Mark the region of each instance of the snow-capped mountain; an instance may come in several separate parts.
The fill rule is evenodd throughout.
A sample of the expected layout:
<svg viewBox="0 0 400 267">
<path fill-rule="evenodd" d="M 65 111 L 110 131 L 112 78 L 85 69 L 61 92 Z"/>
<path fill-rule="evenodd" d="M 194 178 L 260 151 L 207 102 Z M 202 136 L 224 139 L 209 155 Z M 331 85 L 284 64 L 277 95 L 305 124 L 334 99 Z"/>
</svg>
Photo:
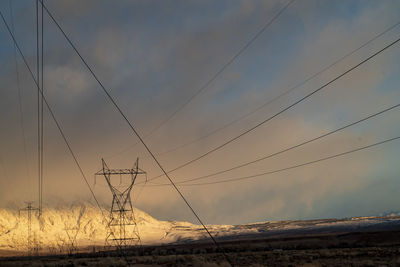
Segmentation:
<svg viewBox="0 0 400 267">
<path fill-rule="evenodd" d="M 67 248 L 73 240 L 75 247 L 96 246 L 103 246 L 107 233 L 107 212 L 103 215 L 99 209 L 89 204 L 81 204 L 66 208 L 60 208 L 44 209 L 40 222 L 33 214 L 31 234 L 32 242 L 40 247 L 60 251 Z M 389 229 L 395 227 L 400 228 L 400 216 L 373 216 L 369 217 L 360 217 L 341 219 L 329 219 L 298 221 L 272 221 L 256 223 L 245 225 L 208 225 L 209 230 L 218 239 L 237 239 L 247 237 L 257 238 L 262 237 L 280 236 L 290 233 L 310 233 L 344 231 L 363 231 L 371 228 L 378 229 Z M 159 221 L 142 211 L 135 209 L 135 216 L 142 244 L 161 244 L 179 242 L 187 242 L 207 238 L 206 234 L 201 226 L 186 222 L 166 221 Z M 17 211 L 2 209 L 0 213 L 0 250 L 25 251 L 28 247 L 28 218 L 26 212 L 21 214 Z"/>
</svg>

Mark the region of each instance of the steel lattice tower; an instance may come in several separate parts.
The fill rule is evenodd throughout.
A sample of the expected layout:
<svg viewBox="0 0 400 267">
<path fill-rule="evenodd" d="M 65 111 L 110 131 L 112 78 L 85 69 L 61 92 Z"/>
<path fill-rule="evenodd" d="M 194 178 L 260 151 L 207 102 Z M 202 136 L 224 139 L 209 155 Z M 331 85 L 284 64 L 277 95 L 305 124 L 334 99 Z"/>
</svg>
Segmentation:
<svg viewBox="0 0 400 267">
<path fill-rule="evenodd" d="M 130 195 L 137 176 L 141 174 L 147 174 L 138 167 L 139 158 L 132 169 L 109 169 L 103 158 L 102 160 L 102 169 L 94 175 L 103 175 L 108 185 L 113 197 L 110 212 L 108 225 L 107 229 L 106 244 L 113 244 L 119 248 L 137 245 L 140 243 L 140 238 L 136 223 L 132 201 Z M 126 186 L 121 185 L 117 186 L 112 183 L 112 176 L 120 176 L 122 182 L 122 176 L 130 176 L 129 182 Z"/>
<path fill-rule="evenodd" d="M 19 215 L 21 215 L 21 211 L 26 211 L 28 216 L 28 226 L 27 224 L 28 230 L 28 238 L 27 236 L 28 251 L 30 254 L 33 250 L 32 241 L 32 212 L 40 210 L 38 208 L 34 208 L 32 205 L 32 202 L 26 202 L 27 206 L 24 208 L 19 210 Z"/>
</svg>

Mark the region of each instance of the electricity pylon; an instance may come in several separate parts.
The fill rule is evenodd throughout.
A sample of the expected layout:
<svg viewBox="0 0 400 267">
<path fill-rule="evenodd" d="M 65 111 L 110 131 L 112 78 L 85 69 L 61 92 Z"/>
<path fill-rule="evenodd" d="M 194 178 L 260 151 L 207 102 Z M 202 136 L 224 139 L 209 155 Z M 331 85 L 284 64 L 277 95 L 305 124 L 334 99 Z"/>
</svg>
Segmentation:
<svg viewBox="0 0 400 267">
<path fill-rule="evenodd" d="M 28 251 L 29 255 L 33 250 L 32 241 L 32 213 L 33 211 L 37 211 L 40 209 L 32 207 L 32 202 L 26 202 L 27 206 L 24 208 L 19 210 L 19 216 L 21 215 L 21 211 L 26 211 L 28 216 L 28 226 L 27 224 L 28 230 L 28 238 L 27 236 Z"/>
<path fill-rule="evenodd" d="M 113 197 L 110 212 L 108 225 L 107 229 L 106 244 L 113 244 L 119 248 L 137 245 L 140 243 L 140 238 L 134 214 L 133 206 L 130 195 L 137 176 L 141 174 L 147 174 L 138 167 L 139 158 L 132 169 L 109 169 L 103 158 L 102 160 L 102 169 L 94 175 L 103 175 L 108 185 Z M 116 175 L 120 176 L 120 184 L 116 185 L 112 183 L 112 176 Z M 122 185 L 122 176 L 130 176 L 129 183 L 126 185 Z"/>
</svg>

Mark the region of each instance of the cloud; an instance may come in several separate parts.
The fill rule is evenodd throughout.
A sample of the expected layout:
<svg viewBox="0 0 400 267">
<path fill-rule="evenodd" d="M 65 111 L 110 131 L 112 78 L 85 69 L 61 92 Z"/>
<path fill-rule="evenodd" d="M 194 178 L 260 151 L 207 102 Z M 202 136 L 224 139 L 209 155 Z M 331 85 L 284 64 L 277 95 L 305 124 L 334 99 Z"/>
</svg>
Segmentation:
<svg viewBox="0 0 400 267">
<path fill-rule="evenodd" d="M 345 164 L 349 161 L 344 158 L 276 174 L 233 183 L 194 187 L 181 187 L 185 195 L 195 204 L 198 211 L 209 221 L 224 223 L 230 222 L 235 223 L 284 218 L 306 218 L 312 216 L 315 207 L 320 200 L 328 196 L 339 195 L 350 192 L 363 184 L 363 178 L 370 170 L 370 166 L 378 156 L 360 153 L 351 158 L 353 164 Z M 258 140 L 257 144 L 250 145 L 246 140 L 237 144 L 223 152 L 224 161 L 219 160 L 220 156 L 213 156 L 192 167 L 185 171 L 180 171 L 173 175 L 176 181 L 198 176 L 199 173 L 205 174 L 218 170 L 224 169 L 248 159 L 257 158 L 267 152 L 272 153 L 300 142 L 304 138 L 317 135 L 321 130 L 319 126 L 312 127 L 301 120 L 293 118 L 279 121 L 280 127 L 272 128 L 267 131 L 269 137 L 265 138 L 266 131 L 253 134 L 249 139 Z M 352 134 L 343 133 L 333 136 L 326 140 L 263 162 L 219 176 L 209 178 L 205 181 L 221 180 L 244 176 L 250 173 L 259 173 L 298 164 L 348 150 L 371 142 L 373 138 L 365 137 L 360 140 Z M 159 193 L 162 189 L 149 187 L 141 196 L 140 205 L 152 210 L 153 205 L 160 205 L 155 201 L 150 199 Z M 179 196 L 168 191 L 168 198 L 174 199 L 173 204 L 168 200 L 162 215 L 173 214 L 179 217 L 183 214 L 172 208 L 179 200 Z M 291 133 L 290 129 L 296 129 L 296 134 Z M 187 219 L 191 217 L 187 213 L 183 218 Z M 167 179 L 163 179 L 164 184 Z"/>
<path fill-rule="evenodd" d="M 145 134 L 166 118 L 203 84 L 279 10 L 286 1 L 260 3 L 245 1 L 224 3 L 206 2 L 186 2 L 171 9 L 171 3 L 118 1 L 114 2 L 62 1 L 58 5 L 48 2 L 49 6 L 99 77 L 141 134 Z M 396 3 L 388 2 L 357 3 L 353 14 L 348 3 L 308 1 L 295 3 L 205 91 L 172 120 L 146 141 L 154 152 L 161 152 L 204 135 L 281 93 L 380 32 L 396 20 Z M 278 174 L 238 183 L 199 187 L 181 187 L 184 193 L 205 221 L 211 223 L 241 223 L 267 219 L 308 218 L 316 216 L 342 216 L 346 213 L 338 208 L 338 197 L 346 204 L 353 192 L 370 186 L 370 177 L 387 156 L 383 148 L 377 152 L 364 153 Z M 172 178 L 177 181 L 226 168 L 281 149 L 363 117 L 399 101 L 398 80 L 396 73 L 399 53 L 394 47 L 363 67 L 331 85 L 323 91 L 223 149 L 196 163 L 173 174 Z M 94 181 L 92 176 L 100 167 L 100 158 L 105 157 L 111 168 L 127 168 L 139 155 L 141 167 L 152 177 L 161 172 L 141 146 L 119 153 L 137 141 L 123 120 L 51 22 L 46 27 L 46 94 L 91 185 Z M 30 167 L 33 175 L 26 179 L 21 142 L 11 48 L 0 46 L 3 67 L 0 71 L 1 89 L 1 156 L 7 178 L 1 179 L 0 205 L 15 201 L 24 202 L 28 193 L 35 192 L 36 154 L 36 90 L 20 64 Z M 225 175 L 218 179 L 237 177 L 280 168 L 336 153 L 398 134 L 398 115 L 394 114 L 334 136 L 328 139 L 281 156 Z M 275 113 L 377 50 L 398 34 L 396 30 L 321 76 L 242 121 L 206 139 L 159 158 L 166 169 L 170 169 L 215 147 Z M 48 205 L 56 201 L 90 200 L 90 195 L 54 124 L 46 112 L 45 121 L 45 200 Z M 138 201 L 138 206 L 159 219 L 195 220 L 172 188 L 149 187 L 142 192 Z M 32 24 L 31 17 L 18 16 L 32 10 L 25 6 L 16 10 L 18 35 L 30 62 L 35 65 L 34 37 L 30 29 L 22 26 Z M 99 176 L 94 190 L 103 204 L 110 202 L 110 194 Z M 382 195 L 382 202 L 376 204 L 376 210 L 384 210 L 386 198 Z"/>
<path fill-rule="evenodd" d="M 47 79 L 46 80 L 46 86 L 48 86 L 52 93 L 60 93 L 65 102 L 65 97 L 74 98 L 76 99 L 81 93 L 89 88 L 92 84 L 92 78 L 87 74 L 81 71 L 74 69 L 69 66 L 48 66 L 45 70 Z"/>
</svg>

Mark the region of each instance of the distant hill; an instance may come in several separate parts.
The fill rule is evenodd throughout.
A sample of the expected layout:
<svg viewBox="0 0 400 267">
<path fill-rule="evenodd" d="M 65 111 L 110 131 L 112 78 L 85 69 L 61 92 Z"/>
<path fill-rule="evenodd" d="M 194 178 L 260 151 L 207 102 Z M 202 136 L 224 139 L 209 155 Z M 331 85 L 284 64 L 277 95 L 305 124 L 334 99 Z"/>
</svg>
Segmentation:
<svg viewBox="0 0 400 267">
<path fill-rule="evenodd" d="M 51 250 L 61 252 L 66 250 L 70 244 L 71 236 L 75 237 L 75 247 L 103 246 L 105 242 L 108 213 L 104 212 L 107 217 L 103 217 L 99 209 L 89 204 L 81 204 L 68 207 L 45 209 L 40 223 L 34 215 L 32 219 L 32 230 L 33 242 L 44 250 Z M 217 239 L 224 240 L 247 238 L 262 238 L 270 236 L 283 236 L 297 234 L 356 231 L 366 231 L 392 229 L 400 229 L 400 216 L 392 214 L 388 216 L 381 216 L 359 217 L 340 219 L 333 219 L 286 221 L 271 221 L 242 225 L 209 225 L 209 230 Z M 186 222 L 166 221 L 159 221 L 143 211 L 136 209 L 135 216 L 140 234 L 142 244 L 149 245 L 189 242 L 208 238 L 201 226 Z M 20 252 L 27 250 L 28 222 L 26 212 L 19 216 L 18 211 L 0 209 L 0 250 Z"/>
</svg>

